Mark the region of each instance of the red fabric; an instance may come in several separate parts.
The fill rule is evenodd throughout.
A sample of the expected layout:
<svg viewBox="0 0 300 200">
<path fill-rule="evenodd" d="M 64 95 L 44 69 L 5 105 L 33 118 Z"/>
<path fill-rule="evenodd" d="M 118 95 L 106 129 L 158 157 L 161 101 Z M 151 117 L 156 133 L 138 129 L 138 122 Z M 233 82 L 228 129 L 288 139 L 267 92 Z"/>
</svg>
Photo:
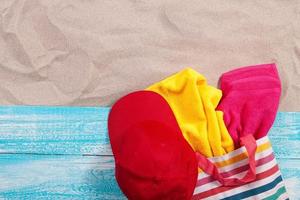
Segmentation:
<svg viewBox="0 0 300 200">
<path fill-rule="evenodd" d="M 160 95 L 150 91 L 138 91 L 130 94 L 122 98 L 114 104 L 108 118 L 108 128 L 111 145 L 115 160 L 116 166 L 115 170 L 117 182 L 124 193 L 129 199 L 191 199 L 197 180 L 197 162 L 196 157 L 192 149 L 183 137 L 174 115 L 167 102 Z"/>
<path fill-rule="evenodd" d="M 224 120 L 227 128 L 235 143 L 236 147 L 239 147 L 239 139 L 243 136 L 251 134 L 257 139 L 261 138 L 267 134 L 275 119 L 281 92 L 281 84 L 275 64 L 265 64 L 261 65 L 240 68 L 223 74 L 220 80 L 220 86 L 223 93 L 223 97 L 217 109 L 224 112 Z"/>
<path fill-rule="evenodd" d="M 255 158 L 256 146 L 257 148 L 256 142 L 253 136 L 252 135 L 248 135 L 246 136 L 241 138 L 241 143 L 246 149 L 248 153 L 249 157 L 249 168 L 246 174 L 243 178 L 240 179 L 236 178 L 226 178 L 219 172 L 217 167 L 210 161 L 204 156 L 198 153 L 196 153 L 197 158 L 198 162 L 198 167 L 200 168 L 206 173 L 210 175 L 216 180 L 217 180 L 224 186 L 232 186 L 241 185 L 252 181 L 255 180 L 256 176 L 256 167 Z"/>
</svg>

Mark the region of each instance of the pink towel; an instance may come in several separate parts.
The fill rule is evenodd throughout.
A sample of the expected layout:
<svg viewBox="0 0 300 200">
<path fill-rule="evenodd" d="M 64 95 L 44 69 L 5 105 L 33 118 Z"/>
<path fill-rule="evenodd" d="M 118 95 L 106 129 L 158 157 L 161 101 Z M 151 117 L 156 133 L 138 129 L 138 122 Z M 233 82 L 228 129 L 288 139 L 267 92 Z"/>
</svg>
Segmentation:
<svg viewBox="0 0 300 200">
<path fill-rule="evenodd" d="M 220 79 L 220 86 L 223 93 L 223 97 L 217 109 L 224 112 L 224 120 L 229 132 L 233 139 L 236 147 L 239 147 L 240 138 L 249 134 L 252 134 L 257 140 L 267 134 L 273 123 L 277 112 L 281 90 L 281 84 L 275 64 L 264 64 L 260 65 L 243 67 L 223 74 Z"/>
</svg>

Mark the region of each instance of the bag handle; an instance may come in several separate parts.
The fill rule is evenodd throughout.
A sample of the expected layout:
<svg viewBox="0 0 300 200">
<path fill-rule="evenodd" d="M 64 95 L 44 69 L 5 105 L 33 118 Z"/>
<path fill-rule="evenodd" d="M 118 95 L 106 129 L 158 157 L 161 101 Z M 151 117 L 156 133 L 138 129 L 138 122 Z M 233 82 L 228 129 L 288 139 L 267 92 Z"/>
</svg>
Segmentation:
<svg viewBox="0 0 300 200">
<path fill-rule="evenodd" d="M 257 146 L 254 138 L 253 135 L 249 134 L 240 138 L 240 144 L 245 147 L 248 154 L 249 165 L 249 169 L 244 177 L 240 179 L 238 178 L 224 178 L 220 172 L 219 172 L 217 167 L 208 159 L 204 156 L 196 152 L 196 156 L 198 161 L 198 167 L 200 168 L 206 173 L 210 175 L 215 179 L 219 181 L 223 186 L 232 186 L 241 185 L 252 181 L 256 179 L 256 167 L 255 154 Z"/>
</svg>

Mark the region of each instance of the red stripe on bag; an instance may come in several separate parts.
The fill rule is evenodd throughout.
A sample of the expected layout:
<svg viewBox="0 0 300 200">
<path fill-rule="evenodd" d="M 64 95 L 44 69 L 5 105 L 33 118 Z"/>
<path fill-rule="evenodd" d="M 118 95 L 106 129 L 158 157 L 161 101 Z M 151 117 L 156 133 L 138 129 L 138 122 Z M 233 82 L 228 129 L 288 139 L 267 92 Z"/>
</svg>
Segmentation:
<svg viewBox="0 0 300 200">
<path fill-rule="evenodd" d="M 249 169 L 249 165 L 247 163 L 246 165 L 230 170 L 231 171 L 221 173 L 222 176 L 226 178 L 240 173 L 245 171 Z M 273 153 L 269 155 L 256 161 L 256 167 L 260 166 L 271 161 L 275 158 Z M 198 180 L 196 186 L 197 187 L 201 186 L 202 185 L 207 184 L 207 183 L 215 181 L 215 179 L 211 176 L 209 176 Z"/>
<path fill-rule="evenodd" d="M 221 186 L 216 188 L 200 193 L 196 194 L 191 198 L 194 200 L 198 200 L 212 196 L 222 192 L 228 191 L 237 188 L 241 186 L 232 186 L 228 187 L 224 186 Z M 256 177 L 255 181 L 261 180 L 270 176 L 274 174 L 278 171 L 279 171 L 278 165 L 275 165 L 275 166 L 268 170 L 264 172 L 257 174 Z"/>
</svg>

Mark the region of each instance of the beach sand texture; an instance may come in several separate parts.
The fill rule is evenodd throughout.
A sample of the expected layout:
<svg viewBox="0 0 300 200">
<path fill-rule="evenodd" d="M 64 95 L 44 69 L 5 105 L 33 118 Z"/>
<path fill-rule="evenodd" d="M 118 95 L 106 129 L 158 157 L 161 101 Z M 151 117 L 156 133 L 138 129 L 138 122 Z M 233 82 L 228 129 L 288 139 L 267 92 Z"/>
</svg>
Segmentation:
<svg viewBox="0 0 300 200">
<path fill-rule="evenodd" d="M 209 83 L 215 87 L 221 74 L 236 67 L 273 62 L 277 64 L 283 87 L 279 111 L 300 111 L 300 0 L 282 1 L 267 0 L 263 1 L 219 1 L 215 0 L 205 1 L 154 0 L 150 1 L 132 0 L 105 0 L 101 1 L 91 0 L 14 0 L 0 0 L 0 105 L 58 105 L 109 106 L 118 98 L 129 92 L 142 89 L 188 66 L 192 67 L 207 77 Z"/>
</svg>

